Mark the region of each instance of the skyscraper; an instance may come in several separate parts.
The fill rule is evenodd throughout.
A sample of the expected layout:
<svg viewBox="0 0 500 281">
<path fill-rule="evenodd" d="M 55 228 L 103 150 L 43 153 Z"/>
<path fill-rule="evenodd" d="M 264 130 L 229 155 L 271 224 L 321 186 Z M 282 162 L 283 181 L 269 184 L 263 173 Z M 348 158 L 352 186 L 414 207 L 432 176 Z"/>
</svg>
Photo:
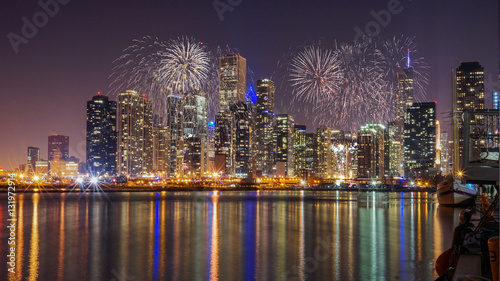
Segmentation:
<svg viewBox="0 0 500 281">
<path fill-rule="evenodd" d="M 196 172 L 190 168 L 191 176 L 196 175 L 200 177 L 204 174 L 207 169 L 208 161 L 208 155 L 207 144 L 208 140 L 207 111 L 207 104 L 206 93 L 199 91 L 191 91 L 182 97 L 182 101 L 183 115 L 182 113 L 183 140 L 191 139 L 189 142 L 184 141 L 184 150 L 189 149 L 188 151 L 193 151 L 193 145 L 200 146 L 200 153 L 205 154 L 199 157 L 189 158 L 190 167 L 196 165 L 200 169 L 196 168 Z M 202 162 L 194 164 L 192 161 L 200 159 Z M 187 163 L 186 153 L 184 153 L 184 158 L 183 163 Z"/>
<path fill-rule="evenodd" d="M 134 176 L 139 176 L 153 171 L 153 128 L 152 105 L 151 101 L 140 95 L 136 91 L 129 90 L 119 94 L 118 117 L 118 165 L 117 169 L 118 174 Z"/>
<path fill-rule="evenodd" d="M 223 112 L 219 112 L 216 117 L 216 126 L 214 135 L 215 155 L 215 160 L 214 158 L 215 166 L 215 171 L 224 175 L 227 176 L 232 174 L 232 148 L 233 130 L 232 117 L 230 114 Z"/>
<path fill-rule="evenodd" d="M 306 129 L 306 125 L 294 125 L 293 136 L 293 164 L 295 175 L 304 178 L 307 176 L 306 159 L 306 152 L 307 148 L 306 137 L 307 133 Z"/>
<path fill-rule="evenodd" d="M 464 130 L 461 116 L 462 112 L 480 109 L 484 109 L 484 68 L 477 62 L 462 62 L 456 70 L 456 81 L 453 106 L 454 118 L 454 129 L 458 126 L 458 131 L 454 130 L 454 139 L 455 144 L 454 161 L 454 171 L 461 166 L 464 141 Z M 472 160 L 480 158 L 480 149 L 478 149 L 479 145 L 474 143 L 472 151 L 473 151 Z M 471 125 L 480 125 L 483 121 L 483 116 L 477 115 L 471 121 Z"/>
<path fill-rule="evenodd" d="M 183 119 L 182 100 L 182 96 L 175 95 L 170 92 L 167 97 L 167 105 L 166 112 L 167 110 L 166 127 L 168 128 L 170 137 L 168 152 L 168 160 L 169 172 L 166 174 L 171 177 L 179 176 L 182 168 L 183 154 L 182 156 L 183 146 Z"/>
<path fill-rule="evenodd" d="M 61 159 L 65 161 L 69 158 L 69 138 L 70 137 L 61 135 L 55 134 L 48 137 L 48 158 L 49 162 L 53 160 L 54 158 L 54 154 L 58 151 L 62 152 L 61 153 Z"/>
<path fill-rule="evenodd" d="M 169 164 L 170 164 L 169 158 L 170 140 L 170 136 L 168 128 L 164 126 L 160 124 L 156 124 L 153 128 L 153 169 L 156 174 L 167 178 L 170 174 Z"/>
<path fill-rule="evenodd" d="M 411 107 L 407 109 L 405 117 L 404 138 L 404 154 L 405 158 L 404 167 L 404 174 L 406 178 L 410 178 L 417 179 L 435 175 L 436 171 L 435 167 L 436 153 L 436 102 L 425 102 L 423 103 L 414 103 Z"/>
<path fill-rule="evenodd" d="M 274 110 L 274 95 L 275 89 L 273 81 L 268 79 L 257 80 L 257 98 L 255 114 L 255 135 L 256 173 L 259 176 L 268 176 L 273 174 L 274 157 L 273 138 Z"/>
<path fill-rule="evenodd" d="M 348 132 L 340 130 L 332 130 L 331 138 L 332 160 L 332 176 L 337 179 L 341 179 L 343 180 L 352 177 L 353 171 L 354 158 L 356 138 L 355 134 Z"/>
<path fill-rule="evenodd" d="M 293 164 L 293 152 L 294 144 L 293 133 L 294 119 L 291 115 L 285 114 L 280 114 L 276 116 L 276 126 L 275 130 L 276 134 L 276 175 L 281 176 L 286 176 L 290 177 L 294 175 Z"/>
<path fill-rule="evenodd" d="M 33 147 L 29 146 L 27 152 L 27 162 L 28 168 L 30 172 L 36 172 L 36 162 L 40 160 L 40 151 L 38 147 Z"/>
<path fill-rule="evenodd" d="M 389 134 L 390 140 L 390 150 L 389 154 L 393 154 L 389 157 L 393 160 L 388 164 L 391 168 L 389 175 L 398 176 L 403 174 L 402 165 L 404 159 L 403 150 L 404 121 L 406 109 L 412 105 L 414 96 L 413 71 L 409 63 L 409 51 L 408 49 L 407 67 L 396 73 L 395 82 L 395 114 L 394 127 L 389 129 L 394 130 L 394 134 Z"/>
<path fill-rule="evenodd" d="M 357 141 L 358 145 L 357 159 L 357 178 L 383 178 L 385 169 L 384 163 L 385 129 L 385 125 L 370 123 L 369 124 L 362 126 L 358 133 L 358 137 Z"/>
<path fill-rule="evenodd" d="M 220 105 L 219 112 L 228 112 L 230 109 L 230 105 L 238 101 L 245 101 L 246 85 L 246 59 L 238 54 L 228 54 L 219 58 L 219 75 L 220 73 L 219 84 L 220 94 L 219 101 Z"/>
<path fill-rule="evenodd" d="M 316 157 L 315 153 L 317 150 L 316 138 L 316 134 L 314 133 L 306 133 L 305 142 L 306 142 L 305 159 L 305 170 L 306 174 L 303 176 L 306 178 L 310 178 L 308 177 L 315 173 L 315 161 Z"/>
<path fill-rule="evenodd" d="M 235 176 L 245 178 L 250 176 L 252 163 L 251 162 L 252 128 L 252 114 L 251 105 L 245 102 L 238 102 L 230 106 L 233 117 L 234 123 L 233 143 Z"/>
<path fill-rule="evenodd" d="M 316 131 L 316 158 L 315 156 L 316 175 L 320 178 L 326 179 L 333 176 L 333 152 L 331 148 L 331 144 L 332 130 L 325 126 L 319 126 Z"/>
<path fill-rule="evenodd" d="M 98 95 L 93 97 L 91 101 L 87 101 L 87 122 L 86 145 L 86 159 L 87 171 L 93 175 L 102 175 L 107 174 L 112 175 L 116 174 L 117 133 L 116 132 L 116 101 L 109 101 L 108 97 L 102 96 L 99 92 Z"/>
<path fill-rule="evenodd" d="M 214 142 L 215 146 L 215 170 L 223 172 L 224 175 L 234 175 L 234 162 L 235 157 L 233 145 L 235 141 L 234 138 L 233 126 L 234 122 L 231 110 L 231 106 L 239 102 L 245 102 L 246 78 L 246 59 L 237 54 L 229 54 L 219 58 L 219 90 L 220 94 L 219 99 L 219 111 L 216 117 L 216 126 Z"/>
</svg>

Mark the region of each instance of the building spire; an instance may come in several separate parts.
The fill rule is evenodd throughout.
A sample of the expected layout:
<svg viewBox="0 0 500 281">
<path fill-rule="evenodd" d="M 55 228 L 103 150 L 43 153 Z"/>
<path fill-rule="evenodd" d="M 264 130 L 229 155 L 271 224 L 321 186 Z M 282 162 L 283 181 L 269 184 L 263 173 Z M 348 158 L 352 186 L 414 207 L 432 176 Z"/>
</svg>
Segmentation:
<svg viewBox="0 0 500 281">
<path fill-rule="evenodd" d="M 407 52 L 407 67 L 409 70 L 410 66 L 410 50 L 408 47 Z"/>
</svg>

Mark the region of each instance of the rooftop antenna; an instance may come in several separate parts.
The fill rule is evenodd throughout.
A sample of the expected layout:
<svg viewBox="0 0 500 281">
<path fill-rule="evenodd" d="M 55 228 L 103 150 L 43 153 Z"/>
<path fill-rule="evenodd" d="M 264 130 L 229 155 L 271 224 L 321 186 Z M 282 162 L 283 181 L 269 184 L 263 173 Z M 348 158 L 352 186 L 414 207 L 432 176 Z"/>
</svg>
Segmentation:
<svg viewBox="0 0 500 281">
<path fill-rule="evenodd" d="M 409 70 L 410 66 L 410 50 L 408 47 L 407 52 L 407 67 Z"/>
</svg>

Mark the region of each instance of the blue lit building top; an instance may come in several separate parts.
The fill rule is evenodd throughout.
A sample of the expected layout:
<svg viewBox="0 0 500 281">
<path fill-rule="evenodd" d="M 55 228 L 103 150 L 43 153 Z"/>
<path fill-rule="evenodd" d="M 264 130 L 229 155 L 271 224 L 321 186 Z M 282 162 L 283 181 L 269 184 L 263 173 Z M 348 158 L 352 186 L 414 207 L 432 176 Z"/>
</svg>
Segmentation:
<svg viewBox="0 0 500 281">
<path fill-rule="evenodd" d="M 248 103 L 250 101 L 251 103 L 255 105 L 257 102 L 257 96 L 253 88 L 252 83 L 251 83 L 249 88 L 246 94 L 245 99 Z"/>
</svg>

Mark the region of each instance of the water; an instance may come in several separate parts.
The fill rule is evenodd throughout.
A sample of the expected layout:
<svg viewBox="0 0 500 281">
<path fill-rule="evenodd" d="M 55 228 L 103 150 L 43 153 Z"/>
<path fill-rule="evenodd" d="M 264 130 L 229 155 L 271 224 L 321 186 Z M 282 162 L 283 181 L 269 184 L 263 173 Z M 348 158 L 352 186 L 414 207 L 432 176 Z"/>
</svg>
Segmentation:
<svg viewBox="0 0 500 281">
<path fill-rule="evenodd" d="M 432 265 L 442 252 L 450 247 L 452 231 L 457 224 L 459 208 L 439 207 L 434 194 L 420 193 L 365 193 L 358 197 L 357 193 L 330 191 L 258 191 L 252 192 L 182 192 L 83 194 L 71 193 L 17 194 L 18 227 L 15 234 L 16 248 L 16 274 L 7 274 L 8 237 L 6 204 L 0 204 L 1 243 L 0 248 L 1 280 L 107 280 L 111 281 L 140 280 L 432 280 L 437 278 Z M 1 193 L 0 202 L 7 202 L 7 194 Z"/>
</svg>

